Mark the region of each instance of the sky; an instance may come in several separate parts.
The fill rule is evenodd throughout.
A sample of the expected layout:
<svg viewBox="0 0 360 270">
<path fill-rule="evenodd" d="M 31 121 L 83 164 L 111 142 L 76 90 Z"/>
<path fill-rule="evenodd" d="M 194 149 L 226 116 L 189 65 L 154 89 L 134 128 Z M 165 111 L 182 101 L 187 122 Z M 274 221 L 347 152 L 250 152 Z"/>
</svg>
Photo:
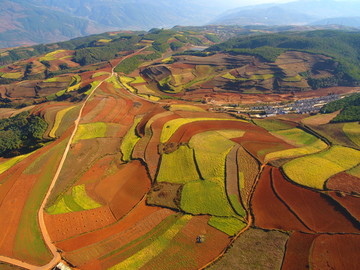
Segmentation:
<svg viewBox="0 0 360 270">
<path fill-rule="evenodd" d="M 223 0 L 223 1 L 235 6 L 242 6 L 253 5 L 269 3 L 280 3 L 293 2 L 298 0 Z M 356 2 L 360 2 L 360 0 L 345 0 L 347 1 Z M 339 1 L 346 1 L 344 0 L 336 0 Z M 313 0 L 315 1 L 317 0 Z"/>
</svg>

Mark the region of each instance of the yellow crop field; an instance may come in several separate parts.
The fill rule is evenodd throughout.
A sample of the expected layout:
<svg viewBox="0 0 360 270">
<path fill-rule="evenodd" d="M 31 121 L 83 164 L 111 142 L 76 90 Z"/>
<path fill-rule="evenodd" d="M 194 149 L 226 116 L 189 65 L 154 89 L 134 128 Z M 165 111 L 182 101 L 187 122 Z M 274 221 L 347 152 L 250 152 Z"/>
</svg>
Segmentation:
<svg viewBox="0 0 360 270">
<path fill-rule="evenodd" d="M 65 194 L 60 197 L 55 203 L 55 204 L 46 209 L 47 213 L 54 215 L 56 214 L 60 214 L 86 210 L 94 209 L 102 206 L 86 194 L 85 185 L 78 185 L 73 187 L 70 194 Z"/>
<path fill-rule="evenodd" d="M 185 124 L 200 121 L 238 121 L 247 122 L 243 120 L 234 119 L 230 119 L 212 118 L 178 118 L 180 119 L 176 119 L 168 121 L 164 126 L 161 133 L 160 142 L 164 143 L 169 140 L 171 136 L 175 133 L 178 128 Z"/>
<path fill-rule="evenodd" d="M 122 143 L 120 149 L 122 153 L 123 154 L 122 159 L 124 162 L 127 162 L 131 160 L 131 156 L 134 148 L 137 142 L 141 139 L 140 137 L 136 135 L 135 131 L 136 127 L 141 120 L 141 118 L 136 118 L 133 124 L 124 137 L 122 141 Z"/>
<path fill-rule="evenodd" d="M 105 123 L 101 122 L 98 122 L 94 123 L 80 124 L 76 133 L 74 137 L 74 142 L 76 142 L 80 140 L 90 139 L 97 138 L 105 137 L 107 129 L 107 125 Z"/>
<path fill-rule="evenodd" d="M 7 160 L 1 163 L 0 164 L 0 174 L 1 174 L 9 169 L 15 165 L 29 156 L 33 153 L 34 152 L 25 155 L 21 155 Z"/>
<path fill-rule="evenodd" d="M 59 53 L 65 52 L 67 50 L 57 50 L 52 52 L 51 52 L 40 58 L 39 61 L 50 61 L 55 60 L 58 58 L 55 55 Z"/>
<path fill-rule="evenodd" d="M 317 189 L 323 189 L 325 181 L 330 177 L 338 173 L 349 169 L 360 164 L 360 151 L 342 146 L 334 146 L 327 151 L 295 159 L 285 164 L 283 168 L 287 176 L 295 182 L 299 184 Z"/>
<path fill-rule="evenodd" d="M 360 178 L 360 165 L 357 166 L 347 171 L 347 173 L 348 173 L 359 178 Z"/>
<path fill-rule="evenodd" d="M 56 114 L 55 122 L 53 127 L 49 133 L 49 137 L 54 138 L 56 137 L 56 132 L 58 129 L 63 118 L 66 114 L 68 112 L 76 106 L 73 106 L 66 108 L 60 111 Z"/>
<path fill-rule="evenodd" d="M 231 141 L 226 137 L 216 131 L 209 131 L 194 135 L 189 142 L 189 146 L 195 150 L 195 156 L 201 175 L 205 179 L 210 179 L 217 178 L 224 179 L 225 175 L 225 167 L 226 157 L 235 143 Z M 233 134 L 233 136 L 237 137 L 241 137 L 244 133 L 243 131 L 239 131 L 237 135 Z"/>
<path fill-rule="evenodd" d="M 321 151 L 327 148 L 327 144 L 322 141 L 322 140 L 318 139 L 318 140 L 311 144 L 311 145 L 298 148 L 288 149 L 274 152 L 266 154 L 264 161 L 265 162 L 267 162 L 271 160 L 285 158 L 292 158 L 316 153 Z"/>
<path fill-rule="evenodd" d="M 200 178 L 196 169 L 194 161 L 194 155 L 193 150 L 186 146 L 180 146 L 177 150 L 169 154 L 163 154 L 162 157 L 157 178 L 157 182 L 165 182 L 176 183 L 180 184 L 199 179 Z"/>
<path fill-rule="evenodd" d="M 295 146 L 301 146 L 308 145 L 312 144 L 318 140 L 318 138 L 298 128 L 292 128 L 294 129 L 281 130 L 272 132 L 273 135 L 280 138 L 286 142 Z"/>
<path fill-rule="evenodd" d="M 102 71 L 100 72 L 95 73 L 90 77 L 93 78 L 99 77 L 104 75 L 108 75 L 111 73 Z"/>
<path fill-rule="evenodd" d="M 348 123 L 344 124 L 343 129 L 344 133 L 349 137 L 349 139 L 353 141 L 356 145 L 360 146 L 360 126 L 359 122 L 355 122 L 351 123 Z"/>
<path fill-rule="evenodd" d="M 129 257 L 120 263 L 108 269 L 111 270 L 134 269 L 139 269 L 167 248 L 171 243 L 171 241 L 180 231 L 193 217 L 189 215 L 185 215 L 180 218 L 167 230 L 163 234 L 158 236 L 148 245 L 130 257 Z"/>
<path fill-rule="evenodd" d="M 13 73 L 6 73 L 1 76 L 1 77 L 11 79 L 18 79 L 22 77 L 23 76 L 23 72 L 15 72 Z"/>
<path fill-rule="evenodd" d="M 204 109 L 197 106 L 184 104 L 173 104 L 175 105 L 171 105 L 170 108 L 171 111 L 192 111 L 205 112 L 205 110 Z"/>
<path fill-rule="evenodd" d="M 181 196 L 181 209 L 188 213 L 194 214 L 195 215 L 206 214 L 225 217 L 237 216 L 230 205 L 227 196 L 225 192 L 225 188 L 220 183 L 207 180 L 199 180 L 197 181 L 190 182 L 184 185 Z"/>
<path fill-rule="evenodd" d="M 209 221 L 208 224 L 213 227 L 229 235 L 230 236 L 234 236 L 246 226 L 246 224 L 238 219 L 233 217 L 220 217 L 212 216 Z"/>
</svg>

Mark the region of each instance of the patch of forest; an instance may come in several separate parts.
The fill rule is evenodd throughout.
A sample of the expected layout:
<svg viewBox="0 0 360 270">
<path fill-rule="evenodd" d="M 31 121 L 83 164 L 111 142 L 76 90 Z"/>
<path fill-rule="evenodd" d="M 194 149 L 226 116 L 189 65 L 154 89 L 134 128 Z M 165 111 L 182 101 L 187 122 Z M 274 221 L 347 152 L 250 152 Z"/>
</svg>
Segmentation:
<svg viewBox="0 0 360 270">
<path fill-rule="evenodd" d="M 339 100 L 329 103 L 322 107 L 321 111 L 319 112 L 324 113 L 331 113 L 336 111 L 341 110 L 340 112 L 331 122 L 335 123 L 338 122 L 345 122 L 360 121 L 360 93 L 356 93 L 349 96 Z"/>
<path fill-rule="evenodd" d="M 10 157 L 22 154 L 28 153 L 42 146 L 42 144 L 44 141 L 43 136 L 48 126 L 48 124 L 40 116 L 32 115 L 28 112 L 23 112 L 13 117 L 4 119 L 0 119 L 0 156 L 5 157 Z"/>
<path fill-rule="evenodd" d="M 281 53 L 288 50 L 292 50 L 325 55 L 331 57 L 338 63 L 336 74 L 332 81 L 317 79 L 309 79 L 309 83 L 314 89 L 324 87 L 331 85 L 343 85 L 350 86 L 357 85 L 360 80 L 360 48 L 358 45 L 360 42 L 360 32 L 352 32 L 329 30 L 316 30 L 318 31 L 300 32 L 294 32 L 270 34 L 265 34 L 250 36 L 233 38 L 223 43 L 215 45 L 207 49 L 207 51 L 214 52 L 226 52 L 234 54 L 246 54 L 255 55 L 266 61 L 274 62 Z"/>
</svg>

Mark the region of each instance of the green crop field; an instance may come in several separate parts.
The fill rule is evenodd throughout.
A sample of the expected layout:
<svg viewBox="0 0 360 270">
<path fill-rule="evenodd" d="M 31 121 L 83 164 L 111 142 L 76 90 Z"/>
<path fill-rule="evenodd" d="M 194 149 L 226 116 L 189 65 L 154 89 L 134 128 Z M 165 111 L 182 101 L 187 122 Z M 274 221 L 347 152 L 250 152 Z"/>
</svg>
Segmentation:
<svg viewBox="0 0 360 270">
<path fill-rule="evenodd" d="M 60 214 L 79 211 L 93 209 L 101 207 L 101 205 L 88 196 L 85 189 L 85 185 L 79 185 L 72 188 L 71 194 L 65 194 L 59 198 L 55 204 L 49 207 L 46 211 L 50 214 Z"/>
<path fill-rule="evenodd" d="M 120 149 L 123 155 L 122 160 L 125 162 L 127 162 L 131 160 L 131 156 L 134 148 L 136 144 L 141 138 L 138 136 L 137 136 L 135 131 L 136 127 L 141 120 L 141 118 L 136 118 L 133 124 L 124 137 L 121 145 Z"/>
<path fill-rule="evenodd" d="M 359 122 L 355 122 L 351 123 L 348 123 L 344 124 L 343 129 L 344 133 L 348 136 L 350 140 L 354 142 L 356 145 L 360 146 L 360 126 Z"/>
<path fill-rule="evenodd" d="M 76 106 L 72 106 L 70 107 L 69 107 L 59 111 L 56 115 L 55 121 L 54 125 L 49 134 L 49 137 L 54 138 L 56 137 L 56 132 L 58 129 L 63 118 L 67 112 L 68 112 Z"/>
<path fill-rule="evenodd" d="M 109 75 L 111 73 L 102 71 L 100 72 L 95 73 L 90 77 L 95 78 L 105 75 Z"/>
<path fill-rule="evenodd" d="M 193 150 L 186 146 L 180 146 L 178 150 L 169 154 L 162 154 L 161 162 L 157 179 L 158 182 L 167 182 L 180 184 L 199 179 L 200 178 L 196 169 L 194 161 L 194 154 Z"/>
<path fill-rule="evenodd" d="M 18 156 L 7 160 L 1 163 L 0 164 L 0 174 L 1 174 L 9 169 L 29 156 L 34 152 L 27 154 Z"/>
<path fill-rule="evenodd" d="M 195 111 L 204 112 L 205 110 L 197 106 L 184 104 L 173 104 L 175 105 L 171 105 L 170 108 L 171 111 Z"/>
<path fill-rule="evenodd" d="M 238 219 L 233 217 L 218 217 L 215 216 L 211 217 L 208 223 L 211 226 L 229 235 L 230 236 L 234 236 L 246 226 L 246 224 Z"/>
<path fill-rule="evenodd" d="M 51 52 L 40 58 L 39 57 L 39 61 L 50 61 L 55 60 L 58 58 L 55 55 L 59 53 L 65 52 L 67 50 L 58 50 Z"/>
<path fill-rule="evenodd" d="M 197 164 L 201 173 L 201 175 L 204 179 L 223 178 L 225 177 L 225 163 L 226 157 L 229 152 L 235 143 L 229 140 L 226 136 L 227 135 L 231 137 L 240 137 L 244 135 L 244 131 L 233 131 L 226 133 L 226 131 L 221 131 L 224 133 L 222 134 L 216 131 L 207 131 L 193 136 L 189 142 L 189 146 L 195 150 L 195 156 Z"/>
<path fill-rule="evenodd" d="M 164 143 L 169 140 L 171 136 L 175 133 L 177 129 L 181 127 L 182 125 L 199 121 L 240 121 L 247 122 L 243 120 L 228 119 L 214 118 L 180 118 L 178 119 L 174 119 L 167 122 L 164 126 L 161 133 L 160 142 Z"/>
<path fill-rule="evenodd" d="M 23 72 L 15 72 L 11 73 L 6 73 L 1 76 L 2 78 L 13 79 L 19 79 L 24 76 Z"/>
<path fill-rule="evenodd" d="M 274 131 L 290 129 L 293 127 L 291 126 L 285 122 L 280 120 L 270 119 L 264 119 L 260 120 L 254 119 L 256 120 L 253 120 L 255 124 L 269 131 Z"/>
<path fill-rule="evenodd" d="M 67 140 L 64 140 L 49 151 L 39 158 L 45 160 L 42 169 L 34 186 L 31 190 L 21 216 L 15 241 L 14 253 L 16 257 L 33 264 L 40 265 L 45 264 L 51 260 L 52 256 L 44 241 L 38 224 L 37 214 L 54 175 L 61 158 L 63 152 L 67 144 Z M 32 174 L 32 172 L 28 170 L 27 174 Z"/>
<path fill-rule="evenodd" d="M 318 139 L 313 143 L 311 145 L 298 148 L 289 149 L 278 151 L 272 152 L 265 155 L 264 161 L 267 162 L 271 160 L 279 159 L 284 158 L 290 158 L 299 157 L 305 155 L 313 154 L 321 151 L 327 148 L 327 144 L 322 141 L 322 140 Z"/>
<path fill-rule="evenodd" d="M 97 138 L 105 137 L 107 129 L 107 127 L 106 123 L 101 122 L 98 122 L 94 123 L 80 124 L 76 133 L 74 137 L 73 142 L 76 142 L 80 140 L 90 139 Z"/>
<path fill-rule="evenodd" d="M 310 145 L 314 143 L 318 140 L 318 138 L 298 128 L 293 128 L 293 129 L 274 131 L 271 133 L 288 143 L 297 146 L 301 146 Z"/>
<path fill-rule="evenodd" d="M 226 194 L 224 186 L 216 182 L 211 181 L 207 180 L 199 180 L 197 181 L 190 182 L 184 185 L 181 196 L 181 209 L 186 212 L 197 215 L 202 214 L 206 214 L 224 217 L 237 216 L 230 205 Z"/>
<path fill-rule="evenodd" d="M 99 86 L 101 82 L 102 81 L 92 81 L 94 82 L 90 83 L 91 87 L 90 89 L 83 93 L 86 95 L 90 95 L 93 91 L 93 90 Z"/>
<path fill-rule="evenodd" d="M 357 166 L 347 171 L 348 173 L 359 178 L 360 178 L 360 165 Z"/>
<path fill-rule="evenodd" d="M 298 184 L 318 189 L 323 189 L 325 181 L 330 177 L 338 173 L 349 169 L 359 164 L 360 160 L 360 151 L 342 146 L 334 146 L 326 151 L 292 160 L 283 166 L 285 172 L 288 177 Z"/>
</svg>

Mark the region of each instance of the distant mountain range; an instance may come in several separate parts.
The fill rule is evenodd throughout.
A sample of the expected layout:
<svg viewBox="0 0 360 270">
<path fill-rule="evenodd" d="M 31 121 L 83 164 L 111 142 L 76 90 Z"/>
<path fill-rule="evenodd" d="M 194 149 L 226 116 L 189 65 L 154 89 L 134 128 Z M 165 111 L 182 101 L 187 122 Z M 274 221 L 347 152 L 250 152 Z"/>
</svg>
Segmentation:
<svg viewBox="0 0 360 270">
<path fill-rule="evenodd" d="M 170 28 L 176 25 L 203 25 L 207 24 L 244 25 L 312 25 L 317 24 L 326 25 L 341 24 L 353 27 L 360 27 L 359 16 L 360 4 L 349 0 L 340 2 L 332 0 L 304 0 L 282 4 L 270 4 L 250 6 L 233 9 L 235 1 L 229 1 L 183 0 L 179 1 L 163 0 L 151 1 L 145 0 L 10 0 L 0 0 L 0 48 L 56 42 L 69 39 L 108 31 L 123 30 L 148 30 L 152 28 Z"/>
<path fill-rule="evenodd" d="M 227 11 L 211 22 L 211 24 L 240 25 L 308 25 L 322 25 L 335 24 L 353 27 L 359 27 L 360 6 L 360 2 L 350 1 L 318 0 L 301 0 L 293 2 L 281 4 L 266 4 L 243 7 Z"/>
<path fill-rule="evenodd" d="M 230 7 L 221 3 L 210 3 L 204 0 L 193 1 L 189 0 L 176 1 L 162 0 L 152 1 L 142 0 L 28 0 L 0 0 L 0 48 L 60 41 L 76 37 L 115 30 L 148 30 L 155 27 L 162 28 L 168 28 L 178 25 L 202 25 L 226 10 Z"/>
</svg>

